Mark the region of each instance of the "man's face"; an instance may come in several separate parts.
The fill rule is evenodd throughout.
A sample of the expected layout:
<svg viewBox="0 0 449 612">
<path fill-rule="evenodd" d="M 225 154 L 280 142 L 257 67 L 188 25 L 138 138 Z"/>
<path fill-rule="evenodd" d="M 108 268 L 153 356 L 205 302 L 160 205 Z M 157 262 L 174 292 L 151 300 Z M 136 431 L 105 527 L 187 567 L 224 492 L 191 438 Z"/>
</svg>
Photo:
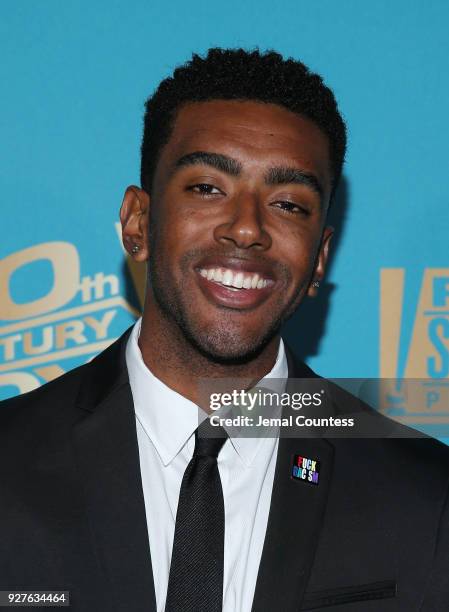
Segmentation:
<svg viewBox="0 0 449 612">
<path fill-rule="evenodd" d="M 149 273 L 154 301 L 197 349 L 218 361 L 245 360 L 257 353 L 276 333 L 281 325 L 294 311 L 314 280 L 323 276 L 331 230 L 324 225 L 331 188 L 328 138 L 312 122 L 276 105 L 245 101 L 210 101 L 188 104 L 178 112 L 170 139 L 162 151 L 156 170 L 150 204 L 150 260 Z"/>
</svg>

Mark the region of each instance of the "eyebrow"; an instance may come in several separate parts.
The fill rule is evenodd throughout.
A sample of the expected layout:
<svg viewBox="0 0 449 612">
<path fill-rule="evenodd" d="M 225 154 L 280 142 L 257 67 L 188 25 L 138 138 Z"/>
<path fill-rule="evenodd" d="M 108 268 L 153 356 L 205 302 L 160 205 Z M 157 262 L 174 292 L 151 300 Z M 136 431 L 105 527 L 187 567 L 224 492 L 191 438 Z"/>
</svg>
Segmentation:
<svg viewBox="0 0 449 612">
<path fill-rule="evenodd" d="M 233 176 L 239 176 L 242 170 L 242 164 L 236 160 L 227 156 L 221 154 L 198 151 L 183 156 L 178 159 L 175 165 L 175 169 L 191 165 L 206 165 L 211 166 L 220 171 Z"/>
<path fill-rule="evenodd" d="M 207 165 L 212 167 L 219 171 L 235 177 L 240 175 L 243 169 L 243 165 L 239 161 L 225 155 L 211 152 L 196 151 L 185 155 L 178 159 L 175 164 L 174 170 L 187 166 L 194 165 Z M 318 194 L 321 198 L 323 194 L 323 188 L 315 175 L 298 168 L 281 166 L 270 168 L 265 175 L 265 184 L 270 185 L 297 184 L 306 186 Z"/>
<path fill-rule="evenodd" d="M 303 185 L 308 187 L 322 197 L 323 193 L 323 188 L 315 175 L 300 169 L 291 167 L 275 167 L 268 170 L 265 176 L 265 182 L 269 185 L 296 184 Z"/>
</svg>

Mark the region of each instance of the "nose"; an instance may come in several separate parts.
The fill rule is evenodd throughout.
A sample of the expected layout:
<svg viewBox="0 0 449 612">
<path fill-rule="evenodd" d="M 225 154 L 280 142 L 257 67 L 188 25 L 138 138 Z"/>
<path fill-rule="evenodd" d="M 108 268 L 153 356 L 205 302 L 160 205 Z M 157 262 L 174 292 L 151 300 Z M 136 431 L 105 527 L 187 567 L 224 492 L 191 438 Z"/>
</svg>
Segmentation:
<svg viewBox="0 0 449 612">
<path fill-rule="evenodd" d="M 225 222 L 218 225 L 214 231 L 214 236 L 217 241 L 224 245 L 233 246 L 243 249 L 248 249 L 253 248 L 257 250 L 265 250 L 269 249 L 272 243 L 271 237 L 264 227 L 262 212 L 260 208 L 260 203 L 256 195 L 251 193 L 247 193 L 235 198 L 229 204 L 229 217 Z"/>
</svg>

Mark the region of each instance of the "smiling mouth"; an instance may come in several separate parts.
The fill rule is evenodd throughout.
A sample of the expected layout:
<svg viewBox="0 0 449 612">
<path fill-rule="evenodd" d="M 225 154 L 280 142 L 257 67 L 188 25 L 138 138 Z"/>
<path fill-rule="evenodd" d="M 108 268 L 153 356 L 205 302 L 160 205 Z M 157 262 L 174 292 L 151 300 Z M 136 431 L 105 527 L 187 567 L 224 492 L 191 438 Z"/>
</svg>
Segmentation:
<svg viewBox="0 0 449 612">
<path fill-rule="evenodd" d="M 268 273 L 263 271 L 261 266 L 255 269 L 255 265 L 252 261 L 243 263 L 243 260 L 229 260 L 229 267 L 223 262 L 203 263 L 196 269 L 197 277 L 201 290 L 208 300 L 213 305 L 239 311 L 249 311 L 264 303 L 272 295 L 276 282 Z"/>
<path fill-rule="evenodd" d="M 238 291 L 243 290 L 261 290 L 269 286 L 271 281 L 256 273 L 245 272 L 232 270 L 228 268 L 218 267 L 212 268 L 200 268 L 199 271 L 200 275 L 209 281 L 211 281 L 225 287 L 230 290 Z"/>
</svg>

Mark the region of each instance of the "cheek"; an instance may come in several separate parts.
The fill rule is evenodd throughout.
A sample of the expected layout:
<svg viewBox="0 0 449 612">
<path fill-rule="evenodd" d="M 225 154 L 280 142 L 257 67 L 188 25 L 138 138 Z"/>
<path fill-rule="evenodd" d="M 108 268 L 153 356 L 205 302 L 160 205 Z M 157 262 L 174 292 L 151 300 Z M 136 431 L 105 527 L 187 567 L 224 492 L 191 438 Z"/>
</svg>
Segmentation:
<svg viewBox="0 0 449 612">
<path fill-rule="evenodd" d="M 191 271 L 192 261 L 198 257 L 200 252 L 213 248 L 210 237 L 213 243 L 213 232 L 207 224 L 199 222 L 199 215 L 184 212 L 175 214 L 168 210 L 160 219 L 155 232 L 154 249 L 155 264 L 158 269 L 156 273 L 165 275 L 165 283 L 173 282 L 185 288 L 189 285 L 192 279 Z"/>
<path fill-rule="evenodd" d="M 167 250 L 174 251 L 178 250 L 179 245 L 188 240 L 189 235 L 192 230 L 192 219 L 185 213 L 181 213 L 171 206 L 162 204 L 161 209 L 152 219 L 153 226 L 152 232 L 157 242 L 157 246 L 163 249 L 166 256 Z"/>
<path fill-rule="evenodd" d="M 277 255 L 278 261 L 282 262 L 290 271 L 292 278 L 297 281 L 309 273 L 313 267 L 319 243 L 308 235 L 304 233 L 301 234 L 289 235 L 285 233 L 279 237 L 277 243 Z"/>
<path fill-rule="evenodd" d="M 158 219 L 158 225 L 163 228 L 163 232 L 171 234 L 173 239 L 178 241 L 192 239 L 198 236 L 205 235 L 208 229 L 213 225 L 215 220 L 211 214 L 207 214 L 206 210 L 196 206 L 194 207 L 182 201 L 174 199 L 170 202 L 166 203 Z"/>
</svg>

